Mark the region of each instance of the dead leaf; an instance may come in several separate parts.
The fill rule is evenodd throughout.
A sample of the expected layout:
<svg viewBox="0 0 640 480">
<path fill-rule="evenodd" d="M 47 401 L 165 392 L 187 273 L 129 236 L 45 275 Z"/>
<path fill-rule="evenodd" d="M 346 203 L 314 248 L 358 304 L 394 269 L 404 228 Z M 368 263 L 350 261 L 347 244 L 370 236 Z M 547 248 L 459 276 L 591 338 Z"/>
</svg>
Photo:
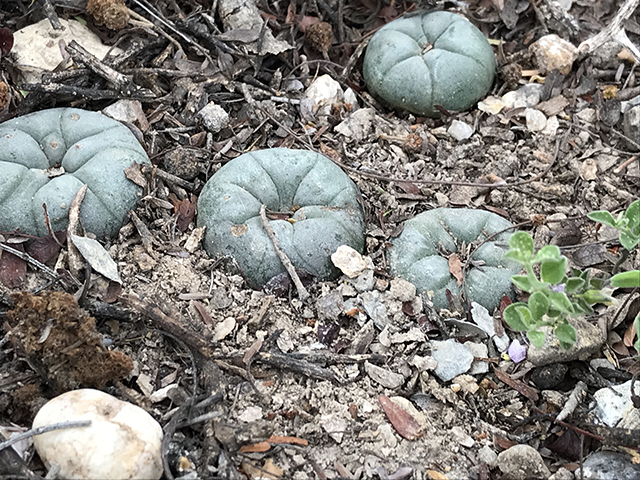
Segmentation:
<svg viewBox="0 0 640 480">
<path fill-rule="evenodd" d="M 526 385 L 522 382 L 518 380 L 513 379 L 510 375 L 498 369 L 494 368 L 494 372 L 498 378 L 498 379 L 531 400 L 537 401 L 539 397 L 536 390 Z"/>
<path fill-rule="evenodd" d="M 61 230 L 54 233 L 57 241 L 50 235 L 38 238 L 27 248 L 27 253 L 32 257 L 40 262 L 45 263 L 58 254 L 60 250 L 60 244 L 64 244 L 66 240 L 66 230 Z"/>
<path fill-rule="evenodd" d="M 445 475 L 437 471 L 433 470 L 427 470 L 427 474 L 431 480 L 449 480 L 449 478 Z"/>
<path fill-rule="evenodd" d="M 24 260 L 11 253 L 4 251 L 0 259 L 0 282 L 8 288 L 16 288 L 21 287 L 26 278 L 27 264 Z M 13 248 L 22 252 L 25 250 L 22 244 L 13 245 Z"/>
<path fill-rule="evenodd" d="M 272 459 L 269 457 L 261 468 L 257 467 L 254 463 L 249 460 L 243 461 L 241 465 L 242 470 L 251 478 L 260 479 L 269 479 L 276 480 L 282 477 L 283 473 L 284 473 L 282 469 L 274 464 Z"/>
<path fill-rule="evenodd" d="M 494 444 L 499 447 L 505 450 L 506 450 L 517 444 L 518 443 L 495 435 L 494 438 Z"/>
<path fill-rule="evenodd" d="M 264 452 L 268 451 L 271 447 L 271 445 L 267 442 L 260 442 L 255 444 L 242 446 L 239 450 L 243 453 L 249 453 Z"/>
<path fill-rule="evenodd" d="M 634 340 L 636 335 L 635 322 L 632 322 L 629 326 L 625 332 L 623 340 L 624 345 L 628 347 L 632 347 L 634 342 Z"/>
<path fill-rule="evenodd" d="M 298 437 L 284 436 L 277 436 L 273 435 L 265 441 L 271 444 L 292 444 L 304 446 L 308 446 L 308 441 L 304 439 Z"/>
<path fill-rule="evenodd" d="M 456 278 L 457 282 L 457 286 L 460 287 L 464 280 L 464 275 L 462 271 L 462 266 L 460 260 L 454 252 L 449 257 L 449 270 L 452 275 Z"/>
<path fill-rule="evenodd" d="M 388 419 L 396 431 L 404 438 L 411 441 L 416 440 L 424 435 L 424 433 L 422 428 L 414 417 L 386 396 L 380 395 L 378 399 Z"/>
<path fill-rule="evenodd" d="M 213 320 L 211 316 L 202 303 L 194 299 L 193 304 L 193 305 L 201 316 L 204 322 L 208 325 L 213 326 L 215 322 Z"/>
<path fill-rule="evenodd" d="M 103 246 L 97 241 L 92 239 L 71 234 L 72 242 L 82 255 L 95 271 L 101 274 L 107 278 L 116 282 L 122 283 L 118 271 L 117 265 Z"/>
<path fill-rule="evenodd" d="M 188 228 L 195 215 L 196 211 L 196 203 L 189 199 L 185 199 L 180 202 L 177 208 L 177 212 L 176 212 L 178 216 L 176 224 L 177 228 L 182 232 L 185 232 Z"/>
<path fill-rule="evenodd" d="M 261 348 L 263 344 L 263 340 L 259 338 L 259 339 L 254 342 L 251 346 L 245 353 L 243 357 L 243 364 L 248 365 L 251 359 Z"/>
<path fill-rule="evenodd" d="M 405 193 L 410 194 L 417 195 L 421 195 L 421 191 L 414 183 L 408 182 L 397 182 L 397 186 L 405 192 Z"/>
<path fill-rule="evenodd" d="M 125 169 L 124 171 L 126 178 L 142 188 L 146 187 L 147 183 L 146 178 L 142 172 L 142 165 L 134 162 L 131 166 Z"/>
</svg>

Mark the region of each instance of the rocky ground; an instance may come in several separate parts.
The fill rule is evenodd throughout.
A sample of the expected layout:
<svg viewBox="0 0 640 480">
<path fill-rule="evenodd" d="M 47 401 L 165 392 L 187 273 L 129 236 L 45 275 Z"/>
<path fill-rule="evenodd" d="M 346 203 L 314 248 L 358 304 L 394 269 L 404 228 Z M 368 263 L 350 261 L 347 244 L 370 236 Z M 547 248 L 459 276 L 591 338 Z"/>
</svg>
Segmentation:
<svg viewBox="0 0 640 480">
<path fill-rule="evenodd" d="M 127 93 L 76 57 L 43 79 L 29 79 L 12 51 L 0 58 L 0 121 L 49 107 L 72 106 L 104 112 L 130 125 L 144 145 L 155 167 L 137 173 L 145 194 L 118 236 L 104 245 L 118 267 L 122 287 L 94 272 L 84 291 L 69 281 L 49 285 L 50 276 L 3 253 L 0 315 L 5 319 L 0 357 L 0 422 L 6 434 L 29 427 L 38 408 L 57 393 L 84 386 L 97 387 L 146 409 L 164 427 L 165 478 L 348 478 L 413 479 L 638 478 L 636 416 L 627 382 L 638 372 L 632 320 L 640 307 L 638 292 L 618 291 L 614 305 L 603 306 L 577 324 L 580 342 L 569 354 L 549 347 L 517 364 L 503 352 L 511 340 L 527 341 L 490 312 L 466 309 L 434 312 L 427 297 L 388 273 L 386 251 L 408 218 L 437 207 L 462 207 L 492 211 L 532 234 L 538 246 L 558 244 L 574 266 L 606 276 L 621 255 L 616 233 L 585 218 L 588 212 L 604 208 L 618 213 L 639 196 L 638 125 L 624 113 L 635 104 L 640 87 L 630 51 L 612 40 L 590 52 L 586 45 L 565 72 L 549 71 L 529 46 L 545 34 L 554 33 L 578 46 L 612 24 L 621 1 L 468 2 L 380 3 L 366 0 L 257 3 L 265 29 L 252 30 L 221 20 L 241 3 L 205 0 L 129 2 L 130 20 L 110 30 L 85 12 L 81 1 L 50 1 L 60 19 L 81 19 L 108 46 L 116 45 L 122 52 L 106 64 L 134 81 Z M 358 277 L 308 284 L 310 297 L 302 302 L 295 287 L 283 279 L 262 290 L 251 289 L 229 259 L 210 258 L 200 244 L 202 233 L 194 219 L 196 200 L 205 182 L 225 163 L 248 150 L 283 147 L 320 151 L 341 166 L 361 190 L 366 216 L 365 268 Z M 403 14 L 421 8 L 444 8 L 467 15 L 494 44 L 498 74 L 488 98 L 469 111 L 428 119 L 392 109 L 367 93 L 361 70 L 362 54 L 372 31 Z M 58 341 L 44 348 L 36 319 L 19 314 L 35 301 L 27 292 L 42 289 L 74 293 L 81 306 L 96 318 L 97 331 L 55 330 Z M 8 0 L 0 4 L 0 26 L 15 31 L 45 17 L 41 3 Z M 82 314 L 68 297 L 44 296 L 48 310 Z M 640 29 L 635 12 L 622 23 L 629 38 L 637 45 Z M 44 477 L 45 468 L 28 447 L 26 469 Z M 467 343 L 475 362 L 464 367 L 456 346 Z M 321 20 L 330 28 L 329 43 L 310 25 Z M 48 263 L 66 269 L 65 246 Z M 621 267 L 628 270 L 640 264 L 637 248 Z M 88 347 L 69 357 L 70 338 Z M 568 403 L 573 406 L 561 423 L 553 420 Z M 605 405 L 622 402 L 625 418 Z M 9 232 L 1 232 L 6 242 L 19 244 Z M 179 423 L 209 413 L 191 425 Z M 559 2 L 570 9 L 558 14 Z"/>
</svg>

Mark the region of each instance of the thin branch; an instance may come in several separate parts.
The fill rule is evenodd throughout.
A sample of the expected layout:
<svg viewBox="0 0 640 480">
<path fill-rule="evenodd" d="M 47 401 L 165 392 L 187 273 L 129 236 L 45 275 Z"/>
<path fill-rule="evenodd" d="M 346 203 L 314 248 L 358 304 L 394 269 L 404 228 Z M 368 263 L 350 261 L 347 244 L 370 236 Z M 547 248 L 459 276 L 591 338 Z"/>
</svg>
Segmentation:
<svg viewBox="0 0 640 480">
<path fill-rule="evenodd" d="M 0 443 L 0 451 L 25 439 L 48 432 L 56 430 L 91 426 L 91 420 L 80 420 L 78 421 L 74 421 L 62 422 L 40 427 L 35 428 L 14 436 L 8 440 Z"/>
<path fill-rule="evenodd" d="M 614 39 L 618 40 L 616 37 L 618 33 L 622 30 L 624 21 L 632 15 L 640 2 L 640 0 L 627 0 L 620 8 L 616 15 L 612 19 L 610 24 L 597 34 L 594 36 L 581 43 L 578 48 L 578 52 L 582 55 L 588 54 L 594 51 L 606 43 L 610 40 Z"/>
<path fill-rule="evenodd" d="M 268 221 L 266 214 L 266 206 L 263 204 L 260 209 L 260 216 L 262 220 L 263 226 L 273 245 L 275 251 L 281 261 L 287 272 L 290 276 L 296 287 L 300 300 L 304 302 L 308 299 L 310 295 L 300 279 L 295 269 L 295 268 L 286 254 L 282 249 L 280 242 L 273 228 Z"/>
</svg>

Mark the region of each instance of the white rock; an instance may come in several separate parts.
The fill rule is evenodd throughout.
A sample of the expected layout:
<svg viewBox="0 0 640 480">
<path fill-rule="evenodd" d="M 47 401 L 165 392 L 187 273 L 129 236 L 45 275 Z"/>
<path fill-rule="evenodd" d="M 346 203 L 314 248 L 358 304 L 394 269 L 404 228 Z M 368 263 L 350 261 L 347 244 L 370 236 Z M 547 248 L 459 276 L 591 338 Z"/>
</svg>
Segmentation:
<svg viewBox="0 0 640 480">
<path fill-rule="evenodd" d="M 540 101 L 544 87 L 543 85 L 537 84 L 527 84 L 514 91 L 510 91 L 503 95 L 502 99 L 506 108 L 520 108 L 524 107 L 529 108 L 536 106 Z"/>
<path fill-rule="evenodd" d="M 562 75 L 566 75 L 571 71 L 573 63 L 577 57 L 577 48 L 572 44 L 561 38 L 558 35 L 553 34 L 543 36 L 529 47 L 529 51 L 533 54 L 534 60 L 538 69 L 543 76 L 557 68 Z"/>
<path fill-rule="evenodd" d="M 116 102 L 102 109 L 102 113 L 118 121 L 138 125 L 144 132 L 149 126 L 143 111 L 141 103 L 137 100 L 123 99 Z"/>
<path fill-rule="evenodd" d="M 68 44 L 74 40 L 99 59 L 103 59 L 111 47 L 105 45 L 100 41 L 99 37 L 83 24 L 78 21 L 59 19 L 65 29 L 61 30 L 54 30 L 47 18 L 36 23 L 23 28 L 14 33 L 14 44 L 12 50 L 24 80 L 28 82 L 40 82 L 42 73 L 49 72 L 56 68 L 63 60 L 59 45 L 61 40 Z M 115 49 L 113 53 L 122 53 L 121 49 Z"/>
<path fill-rule="evenodd" d="M 508 335 L 503 332 L 502 336 L 499 337 L 496 335 L 493 317 L 489 313 L 485 307 L 472 301 L 472 307 L 471 311 L 473 320 L 476 324 L 492 338 L 497 348 L 501 353 L 506 351 L 510 342 Z"/>
<path fill-rule="evenodd" d="M 526 124 L 527 128 L 530 132 L 539 132 L 543 130 L 546 126 L 547 120 L 545 115 L 540 111 L 536 109 L 531 108 L 527 108 L 525 111 Z"/>
<path fill-rule="evenodd" d="M 350 278 L 354 278 L 360 275 L 368 268 L 367 263 L 362 255 L 350 246 L 346 245 L 342 245 L 331 255 L 331 259 L 334 265 Z"/>
<path fill-rule="evenodd" d="M 357 110 L 350 115 L 342 122 L 336 126 L 334 130 L 338 133 L 358 141 L 364 140 L 371 132 L 375 118 L 375 110 L 372 108 L 362 108 Z"/>
<path fill-rule="evenodd" d="M 317 115 L 329 115 L 332 105 L 343 101 L 344 97 L 344 93 L 339 83 L 333 79 L 328 75 L 322 75 L 315 80 L 308 88 L 303 97 L 310 99 L 313 103 L 312 112 Z"/>
<path fill-rule="evenodd" d="M 213 340 L 217 342 L 222 340 L 229 334 L 233 331 L 236 325 L 236 320 L 232 317 L 227 317 L 224 321 L 217 324 L 214 330 Z"/>
<path fill-rule="evenodd" d="M 214 133 L 218 133 L 229 124 L 229 114 L 220 106 L 212 102 L 210 102 L 195 115 L 202 123 L 206 129 Z"/>
<path fill-rule="evenodd" d="M 239 420 L 249 423 L 262 419 L 263 415 L 263 409 L 259 406 L 249 406 L 238 416 Z"/>
<path fill-rule="evenodd" d="M 416 287 L 411 283 L 403 279 L 398 277 L 391 280 L 390 285 L 390 292 L 393 297 L 398 300 L 402 302 L 411 302 L 416 296 Z"/>
<path fill-rule="evenodd" d="M 322 415 L 320 419 L 320 423 L 325 431 L 338 443 L 341 443 L 345 432 L 348 428 L 348 424 L 345 419 L 336 415 L 330 414 Z"/>
<path fill-rule="evenodd" d="M 499 454 L 497 460 L 497 465 L 503 473 L 503 478 L 510 480 L 545 479 L 550 477 L 551 473 L 546 466 L 539 452 L 529 445 L 523 444 L 519 444 L 513 446 Z"/>
<path fill-rule="evenodd" d="M 453 120 L 450 126 L 447 131 L 455 140 L 459 141 L 470 138 L 473 133 L 473 127 L 464 122 L 457 120 Z"/>
<path fill-rule="evenodd" d="M 61 468 L 58 478 L 69 479 L 159 479 L 163 473 L 161 446 L 163 433 L 160 425 L 145 411 L 139 407 L 117 399 L 101 391 L 90 389 L 82 389 L 68 392 L 53 399 L 43 406 L 34 419 L 33 428 L 61 422 L 84 420 L 91 420 L 91 425 L 86 427 L 57 430 L 34 437 L 34 444 L 40 457 L 48 468 L 57 465 Z"/>
<path fill-rule="evenodd" d="M 559 121 L 556 115 L 552 116 L 547 119 L 545 128 L 541 131 L 542 134 L 550 136 L 555 136 L 559 127 Z"/>
<path fill-rule="evenodd" d="M 595 416 L 602 422 L 610 427 L 628 428 L 635 429 L 640 428 L 640 413 L 638 413 L 638 409 L 634 408 L 631 398 L 631 379 L 625 383 L 608 388 L 603 388 L 595 392 L 594 397 L 597 405 L 594 411 Z"/>
<path fill-rule="evenodd" d="M 484 112 L 495 115 L 499 113 L 505 106 L 503 99 L 493 96 L 489 96 L 483 100 L 478 103 L 478 109 Z"/>
</svg>

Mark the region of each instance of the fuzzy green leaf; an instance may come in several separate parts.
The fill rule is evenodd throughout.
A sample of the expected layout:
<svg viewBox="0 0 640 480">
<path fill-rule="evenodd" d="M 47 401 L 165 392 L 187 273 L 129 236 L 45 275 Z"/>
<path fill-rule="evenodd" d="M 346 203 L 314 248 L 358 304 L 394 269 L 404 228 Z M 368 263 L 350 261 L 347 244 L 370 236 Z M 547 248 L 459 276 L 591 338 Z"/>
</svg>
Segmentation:
<svg viewBox="0 0 640 480">
<path fill-rule="evenodd" d="M 557 327 L 554 332 L 560 343 L 560 347 L 565 350 L 569 350 L 576 342 L 577 336 L 575 328 L 571 324 L 566 323 Z"/>
<path fill-rule="evenodd" d="M 512 283 L 523 291 L 530 292 L 532 291 L 532 286 L 528 276 L 520 275 L 515 275 L 511 277 L 511 279 Z"/>
<path fill-rule="evenodd" d="M 593 221 L 608 225 L 615 228 L 616 226 L 616 221 L 613 216 L 609 211 L 603 210 L 598 211 L 594 211 L 587 214 L 588 218 Z"/>
<path fill-rule="evenodd" d="M 566 257 L 562 257 L 560 261 L 544 261 L 541 266 L 541 278 L 543 282 L 547 282 L 553 285 L 560 283 L 563 278 L 565 274 L 567 261 Z"/>
<path fill-rule="evenodd" d="M 545 333 L 541 331 L 537 330 L 530 330 L 527 332 L 527 336 L 533 345 L 539 348 L 543 346 L 545 338 Z"/>
<path fill-rule="evenodd" d="M 514 303 L 507 306 L 503 312 L 503 318 L 512 329 L 519 331 L 527 331 L 530 327 L 530 321 L 531 315 L 524 303 Z"/>
<path fill-rule="evenodd" d="M 559 248 L 555 245 L 548 245 L 543 247 L 538 251 L 533 260 L 534 263 L 541 262 L 551 261 L 555 262 L 560 261 L 563 257 L 560 252 Z"/>
<path fill-rule="evenodd" d="M 529 233 L 519 231 L 515 233 L 510 237 L 509 244 L 509 251 L 505 254 L 505 258 L 509 258 L 523 264 L 526 264 L 530 262 L 534 251 L 534 244 L 533 239 Z"/>
<path fill-rule="evenodd" d="M 547 294 L 550 301 L 550 307 L 553 306 L 557 310 L 563 313 L 571 314 L 574 313 L 573 305 L 565 293 L 561 292 L 555 292 L 551 291 Z"/>
<path fill-rule="evenodd" d="M 639 242 L 640 244 L 640 238 L 629 235 L 627 233 L 621 232 L 619 236 L 619 240 L 622 245 L 626 250 L 631 251 Z"/>
<path fill-rule="evenodd" d="M 570 294 L 579 291 L 587 282 L 581 278 L 577 277 L 569 277 L 565 285 L 565 293 Z"/>
<path fill-rule="evenodd" d="M 538 321 L 547 313 L 549 306 L 549 301 L 545 293 L 538 291 L 530 295 L 528 302 L 528 307 L 534 321 Z"/>
<path fill-rule="evenodd" d="M 640 270 L 632 270 L 625 272 L 619 273 L 615 275 L 611 278 L 611 286 L 619 288 L 627 288 L 640 287 Z"/>
<path fill-rule="evenodd" d="M 628 207 L 625 213 L 626 218 L 629 220 L 628 226 L 630 230 L 634 233 L 640 234 L 640 200 L 636 200 Z"/>
</svg>

